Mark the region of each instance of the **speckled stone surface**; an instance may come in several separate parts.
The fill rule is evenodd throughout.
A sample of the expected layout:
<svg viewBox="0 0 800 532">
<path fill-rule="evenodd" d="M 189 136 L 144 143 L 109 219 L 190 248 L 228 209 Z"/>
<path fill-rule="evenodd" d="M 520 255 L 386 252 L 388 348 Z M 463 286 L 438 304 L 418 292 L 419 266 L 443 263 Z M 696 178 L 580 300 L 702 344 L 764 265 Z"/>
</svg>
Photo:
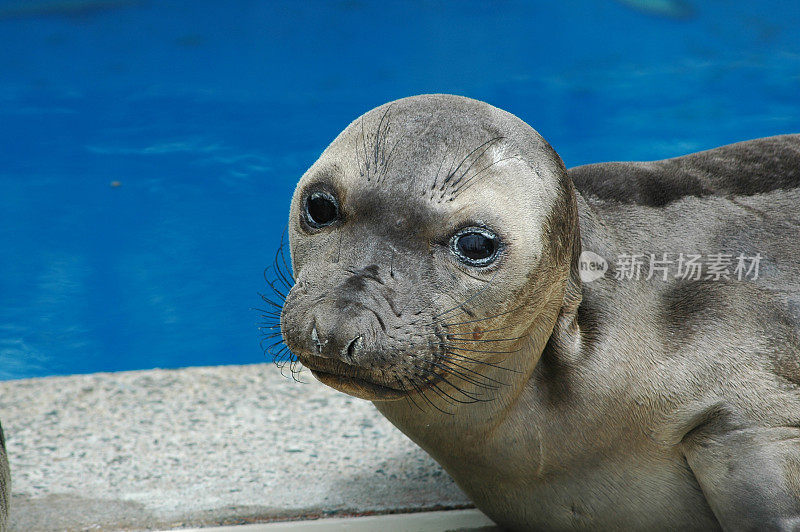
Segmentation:
<svg viewBox="0 0 800 532">
<path fill-rule="evenodd" d="M 235 524 L 297 518 L 462 507 L 470 502 L 436 463 L 384 419 L 371 404 L 326 388 L 306 373 L 303 385 L 287 379 L 271 364 L 82 375 L 0 382 L 0 416 L 5 430 L 12 473 L 11 531 L 144 529 Z"/>
</svg>

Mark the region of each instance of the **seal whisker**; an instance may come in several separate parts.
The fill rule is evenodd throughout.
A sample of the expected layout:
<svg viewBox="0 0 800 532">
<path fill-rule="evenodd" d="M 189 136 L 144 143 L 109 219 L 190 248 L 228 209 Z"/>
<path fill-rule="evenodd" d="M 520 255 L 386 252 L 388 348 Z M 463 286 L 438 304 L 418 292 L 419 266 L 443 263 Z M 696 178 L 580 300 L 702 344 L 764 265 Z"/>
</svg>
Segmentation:
<svg viewBox="0 0 800 532">
<path fill-rule="evenodd" d="M 300 370 L 301 369 L 297 369 L 299 362 L 298 358 L 294 358 L 289 361 L 289 366 L 291 374 L 293 380 L 299 383 L 306 383 L 303 381 L 299 378 Z"/>
<path fill-rule="evenodd" d="M 277 281 L 281 282 L 285 288 L 287 292 L 291 289 L 294 283 L 292 279 L 292 283 L 289 280 L 290 273 L 288 276 L 287 273 L 289 272 L 284 272 L 281 268 L 276 256 L 275 263 L 275 270 L 278 275 Z"/>
<path fill-rule="evenodd" d="M 394 144 L 388 155 L 383 163 L 381 173 L 379 177 L 381 179 L 385 178 L 390 167 L 395 153 L 397 148 L 402 141 L 406 138 L 406 134 L 397 140 Z"/>
<path fill-rule="evenodd" d="M 282 309 L 282 305 L 272 300 L 267 296 L 259 292 L 258 295 L 261 297 L 263 301 L 273 307 L 280 309 Z M 264 310 L 255 308 L 257 309 L 254 310 L 256 310 L 264 312 Z"/>
<path fill-rule="evenodd" d="M 479 398 L 475 398 L 471 396 L 462 390 L 450 383 L 445 379 L 441 377 L 441 379 L 460 393 L 469 398 L 469 400 L 462 400 L 454 397 L 441 388 L 436 384 L 432 384 L 432 386 L 435 390 L 439 391 L 443 394 L 449 399 L 459 404 L 473 404 L 479 402 L 484 402 L 487 401 Z"/>
<path fill-rule="evenodd" d="M 487 317 L 465 322 L 453 324 L 448 324 L 439 318 L 451 312 L 461 309 L 461 312 L 471 317 L 474 314 L 463 306 L 477 297 L 492 284 L 491 283 L 495 278 L 498 272 L 496 272 L 490 279 L 486 280 L 485 279 L 486 285 L 464 301 L 438 314 L 432 316 L 433 321 L 422 325 L 429 326 L 441 324 L 446 328 L 451 326 L 488 320 L 506 313 L 502 313 Z M 428 306 L 433 303 L 432 301 Z"/>
<path fill-rule="evenodd" d="M 513 325 L 510 325 L 497 328 L 484 330 L 464 332 L 463 333 L 459 332 L 449 332 L 448 335 L 454 337 L 463 336 L 467 335 L 471 336 L 475 334 L 475 332 L 486 333 L 500 331 L 515 327 Z"/>
<path fill-rule="evenodd" d="M 403 390 L 407 390 L 407 389 L 400 376 L 396 372 L 392 372 L 399 389 Z M 406 401 L 423 412 L 426 411 L 418 405 L 409 392 L 405 396 Z"/>
<path fill-rule="evenodd" d="M 300 382 L 295 376 L 300 372 L 295 372 L 292 365 L 297 361 L 292 357 L 288 357 L 280 358 L 288 352 L 288 348 L 284 346 L 280 350 L 276 351 L 274 355 L 275 359 L 274 362 L 276 366 L 280 371 L 281 375 L 287 378 L 290 378 L 284 373 L 284 369 L 288 363 L 290 365 L 291 377 L 294 380 Z"/>
<path fill-rule="evenodd" d="M 460 181 L 465 177 L 470 170 L 483 156 L 492 146 L 494 142 L 496 142 L 505 138 L 506 137 L 496 137 L 487 141 L 482 144 L 467 156 L 464 161 L 468 158 L 479 149 L 484 146 L 485 147 L 481 153 L 476 156 L 467 168 L 463 171 L 459 177 L 450 183 L 451 188 L 456 187 Z M 454 172 L 454 173 L 458 171 L 458 167 Z"/>
<path fill-rule="evenodd" d="M 261 312 L 260 317 L 265 321 L 258 327 L 260 328 L 264 327 L 268 325 L 279 325 L 280 321 L 280 311 L 266 311 L 262 309 L 255 308 L 254 310 Z"/>
<path fill-rule="evenodd" d="M 433 391 L 438 396 L 446 403 L 452 406 L 456 406 L 460 403 L 467 404 L 466 402 L 457 400 L 448 394 L 443 390 L 435 383 L 429 383 L 427 389 Z M 473 403 L 476 401 L 472 401 L 469 403 Z"/>
<path fill-rule="evenodd" d="M 392 106 L 388 106 L 378 123 L 375 133 L 375 138 L 373 148 L 373 161 L 375 172 L 376 182 L 379 181 L 382 176 L 382 171 L 380 172 L 377 170 L 383 170 L 385 145 L 385 135 L 381 139 L 382 131 L 388 135 L 388 129 L 384 132 L 383 125 L 391 107 Z"/>
<path fill-rule="evenodd" d="M 268 281 L 267 283 L 276 295 L 278 295 L 280 298 L 285 300 L 286 296 L 282 291 L 275 286 L 275 281 Z"/>
<path fill-rule="evenodd" d="M 520 306 L 510 310 L 482 318 L 462 322 L 452 323 L 444 323 L 441 319 L 430 324 L 439 323 L 446 327 L 452 327 L 474 323 L 496 318 L 510 313 L 515 312 L 525 307 L 525 305 L 520 305 Z"/>
<path fill-rule="evenodd" d="M 383 153 L 381 157 L 381 170 L 376 181 L 384 180 L 387 175 L 398 148 L 404 140 L 408 137 L 407 133 L 399 137 L 392 146 L 387 155 L 385 151 L 386 146 L 386 142 L 388 142 L 388 134 L 390 130 L 388 122 L 384 134 L 384 142 Z"/>
<path fill-rule="evenodd" d="M 292 269 L 288 263 L 284 251 L 285 242 L 286 226 L 281 236 L 279 251 L 281 257 L 281 261 L 284 267 L 284 271 L 289 277 L 292 281 L 292 285 L 294 284 L 295 280 Z"/>
<path fill-rule="evenodd" d="M 265 280 L 277 293 L 281 294 L 274 285 L 276 281 L 280 281 L 288 292 L 294 284 L 294 277 L 288 264 L 285 257 L 284 251 L 285 242 L 286 228 L 285 226 L 281 234 L 279 246 L 274 257 L 272 266 L 274 271 L 278 276 L 276 280 L 269 280 L 266 276 L 266 269 L 265 272 Z"/>
<path fill-rule="evenodd" d="M 426 412 L 413 401 L 410 394 L 407 394 L 404 399 L 408 405 L 411 410 L 415 407 L 421 411 L 422 412 Z"/>
<path fill-rule="evenodd" d="M 284 346 L 282 346 L 277 352 L 276 350 L 276 355 L 280 356 L 288 352 L 288 347 Z M 289 360 L 288 359 L 284 359 L 281 363 L 281 365 L 285 365 Z"/>
<path fill-rule="evenodd" d="M 254 309 L 261 313 L 260 317 L 264 320 L 259 327 L 262 335 L 259 345 L 266 355 L 270 356 L 283 375 L 289 377 L 283 372 L 287 364 L 293 380 L 300 382 L 298 366 L 299 361 L 284 342 L 280 322 L 288 291 L 294 284 L 294 278 L 284 252 L 286 228 L 283 229 L 279 246 L 276 252 L 271 266 L 264 270 L 264 279 L 278 301 L 265 294 L 258 293 L 262 300 L 268 305 L 268 309 Z M 272 277 L 268 273 L 271 267 Z"/>
<path fill-rule="evenodd" d="M 277 279 L 271 279 L 269 275 L 268 276 L 268 272 L 270 272 L 270 268 L 272 268 L 274 272 L 274 267 L 272 264 L 271 266 L 267 266 L 264 270 L 262 275 L 263 275 L 264 280 L 266 283 L 272 285 L 270 284 L 276 280 Z"/>
<path fill-rule="evenodd" d="M 425 412 L 425 410 L 418 405 L 413 399 L 411 394 L 409 393 L 410 394 L 406 394 L 404 398 L 409 406 L 410 407 L 415 407 L 421 411 L 421 412 Z"/>
<path fill-rule="evenodd" d="M 459 170 L 464 163 L 476 152 L 486 145 L 497 139 L 498 138 L 494 138 L 486 141 L 481 144 L 468 153 L 461 161 L 448 175 L 445 179 L 444 184 L 449 183 L 450 181 L 455 175 Z M 476 160 L 480 158 L 480 154 L 476 159 Z"/>
<path fill-rule="evenodd" d="M 262 349 L 265 353 L 275 354 L 283 348 L 282 343 L 282 339 L 275 339 L 278 337 L 264 337 L 259 340 L 259 344 Z M 267 342 L 271 342 L 267 347 L 263 347 Z"/>
<path fill-rule="evenodd" d="M 379 156 L 381 137 L 381 132 L 383 124 L 389 112 L 391 105 L 389 105 L 384 112 L 380 119 L 376 129 L 374 145 L 374 162 L 377 169 L 379 161 Z"/>
<path fill-rule="evenodd" d="M 439 192 L 443 192 L 445 189 L 448 181 L 452 175 L 455 167 L 456 167 L 455 162 L 457 159 L 457 153 L 460 152 L 463 144 L 463 139 L 459 139 L 458 147 L 453 152 L 453 159 L 446 175 L 442 183 L 439 188 Z"/>
<path fill-rule="evenodd" d="M 251 310 L 257 311 L 261 313 L 259 317 L 263 319 L 261 325 L 265 326 L 272 325 L 280 325 L 280 319 L 281 307 L 273 307 L 267 309 L 251 308 Z"/>
<path fill-rule="evenodd" d="M 470 399 L 470 401 L 463 401 L 456 399 L 442 390 L 445 395 L 453 400 L 464 404 L 468 403 L 485 401 L 466 392 L 446 379 L 444 376 L 437 373 L 426 368 L 415 366 L 417 368 L 429 374 L 435 379 L 442 381 L 461 394 Z M 451 369 L 436 363 L 435 361 L 431 361 L 431 363 L 442 369 L 447 373 L 456 376 Z M 438 388 L 434 381 L 430 385 Z"/>
<path fill-rule="evenodd" d="M 522 348 L 514 350 L 502 351 L 493 351 L 473 349 L 463 347 L 459 347 L 448 344 L 440 344 L 444 347 L 450 348 L 452 349 L 470 352 L 482 353 L 489 354 L 510 354 L 519 352 L 523 350 Z"/>
<path fill-rule="evenodd" d="M 478 182 L 474 180 L 480 175 L 493 166 L 507 160 L 513 159 L 519 157 L 516 155 L 505 157 L 494 161 L 477 172 L 468 178 L 466 180 L 453 190 L 453 199 L 457 198 L 461 193 L 469 188 L 474 184 Z"/>
<path fill-rule="evenodd" d="M 271 324 L 268 328 L 266 324 L 270 320 L 274 320 L 275 322 L 279 324 L 280 316 L 280 314 L 276 313 L 272 314 L 261 314 L 260 317 L 266 320 L 264 325 L 260 326 L 259 329 L 270 328 L 273 326 Z"/>
<path fill-rule="evenodd" d="M 432 192 L 436 188 L 441 170 L 447 158 L 448 153 L 446 150 L 443 154 L 432 183 L 431 188 Z"/>
<path fill-rule="evenodd" d="M 440 360 L 446 362 L 444 365 L 432 360 L 431 363 L 444 370 L 470 383 L 483 388 L 491 390 L 497 390 L 498 386 L 481 382 L 477 380 L 469 374 L 470 373 L 479 377 L 496 383 L 497 384 L 503 384 L 473 370 L 459 365 L 455 363 L 447 357 L 443 357 L 439 356 Z M 468 373 L 464 373 L 458 370 L 454 370 L 450 365 L 452 365 L 462 369 Z"/>
<path fill-rule="evenodd" d="M 273 353 L 273 349 L 277 348 L 283 344 L 283 342 L 282 337 L 281 339 L 274 342 L 264 349 L 267 352 Z M 264 338 L 260 341 L 263 342 L 267 341 L 270 339 Z"/>
<path fill-rule="evenodd" d="M 472 396 L 450 382 L 444 376 L 430 370 L 415 365 L 415 369 L 421 370 L 431 375 L 431 379 L 426 383 L 429 389 L 431 389 L 439 394 L 442 399 L 454 406 L 457 404 L 469 404 L 479 402 L 480 399 Z M 471 400 L 466 401 L 456 398 L 451 395 L 446 391 L 439 387 L 436 381 L 444 382 L 454 390 Z"/>
<path fill-rule="evenodd" d="M 482 334 L 499 331 L 506 330 L 515 327 L 512 325 L 491 329 L 482 330 L 480 329 L 476 331 L 460 332 L 453 331 L 448 333 L 448 335 L 453 337 L 457 339 L 461 336 L 473 336 L 477 332 Z"/>
<path fill-rule="evenodd" d="M 434 320 L 436 320 L 442 316 L 449 313 L 459 309 L 463 309 L 466 304 L 473 300 L 484 292 L 491 284 L 491 283 L 496 277 L 499 272 L 498 269 L 492 276 L 487 283 L 479 290 L 477 292 L 461 303 L 442 312 L 437 314 L 433 315 Z"/>
<path fill-rule="evenodd" d="M 449 365 L 457 367 L 464 371 L 467 375 L 471 374 L 475 376 L 475 378 L 483 379 L 492 383 L 490 384 L 483 383 L 482 386 L 492 390 L 497 390 L 502 386 L 508 386 L 508 383 L 488 376 L 475 369 L 466 367 L 458 363 L 456 359 L 451 356 L 440 355 L 439 358 L 444 361 Z"/>
<path fill-rule="evenodd" d="M 408 381 L 418 394 L 429 404 L 434 408 L 440 412 L 447 415 L 452 415 L 452 413 L 444 410 L 438 406 L 433 403 L 425 394 L 426 389 L 421 389 L 415 382 L 413 379 L 409 378 Z"/>
<path fill-rule="evenodd" d="M 273 293 L 283 300 L 284 300 L 286 296 L 283 291 L 276 287 L 275 284 L 278 280 L 276 279 L 271 280 L 267 278 L 267 272 L 269 269 L 268 267 L 264 272 L 264 276 L 266 284 L 270 287 Z M 259 293 L 264 301 L 270 301 L 267 296 Z"/>
<path fill-rule="evenodd" d="M 488 366 L 493 368 L 511 372 L 516 373 L 521 373 L 521 372 L 512 368 L 507 368 L 498 364 L 490 362 L 475 359 L 462 354 L 453 352 L 454 351 L 445 350 L 444 353 L 448 355 L 454 356 L 466 362 Z"/>
<path fill-rule="evenodd" d="M 493 342 L 512 341 L 527 338 L 527 335 L 517 337 L 509 338 L 487 339 L 461 338 L 452 338 L 448 336 L 448 341 L 463 342 L 475 342 L 488 343 Z M 474 332 L 469 334 L 475 334 Z"/>
<path fill-rule="evenodd" d="M 261 317 L 270 317 L 268 316 L 276 317 L 280 318 L 280 309 L 276 310 L 272 310 L 255 308 L 254 310 L 258 311 L 263 313 Z"/>
</svg>

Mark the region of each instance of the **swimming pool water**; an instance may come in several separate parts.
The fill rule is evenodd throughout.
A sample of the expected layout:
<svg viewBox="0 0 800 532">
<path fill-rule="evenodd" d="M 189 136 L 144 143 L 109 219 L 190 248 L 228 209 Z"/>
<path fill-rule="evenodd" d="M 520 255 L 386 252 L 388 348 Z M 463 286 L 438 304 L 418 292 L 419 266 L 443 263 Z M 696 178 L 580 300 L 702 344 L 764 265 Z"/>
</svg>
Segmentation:
<svg viewBox="0 0 800 532">
<path fill-rule="evenodd" d="M 604 160 L 663 158 L 750 138 L 800 131 L 800 3 L 793 0 L 682 2 L 691 9 L 675 17 L 648 11 L 645 2 L 603 0 L 463 2 L 382 1 L 278 2 L 235 0 L 92 1 L 0 0 L 0 375 L 0 379 L 85 372 L 263 361 L 257 328 L 263 269 L 271 262 L 283 228 L 294 183 L 334 136 L 359 114 L 385 101 L 418 93 L 449 92 L 481 99 L 519 115 L 548 139 L 569 166 Z"/>
</svg>

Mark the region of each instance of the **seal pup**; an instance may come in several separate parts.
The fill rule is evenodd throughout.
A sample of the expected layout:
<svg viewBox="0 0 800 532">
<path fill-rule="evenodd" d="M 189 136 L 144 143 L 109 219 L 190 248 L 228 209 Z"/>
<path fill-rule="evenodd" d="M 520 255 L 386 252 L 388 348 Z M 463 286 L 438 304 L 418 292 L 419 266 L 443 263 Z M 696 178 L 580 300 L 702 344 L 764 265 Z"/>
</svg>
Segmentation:
<svg viewBox="0 0 800 532">
<path fill-rule="evenodd" d="M 800 319 L 794 312 L 800 292 L 800 136 L 788 136 L 740 144 L 662 163 L 613 163 L 566 170 L 558 155 L 540 135 L 519 118 L 487 104 L 458 96 L 426 95 L 399 100 L 374 109 L 350 124 L 300 179 L 290 206 L 288 232 L 295 283 L 282 304 L 279 334 L 298 361 L 326 385 L 372 402 L 390 421 L 437 460 L 482 511 L 500 525 L 515 530 L 551 529 L 700 530 L 790 529 L 800 527 Z M 581 283 L 580 258 L 583 249 L 608 259 L 635 251 L 762 254 L 762 275 L 756 279 L 616 278 L 617 266 L 593 283 Z M 573 176 L 586 194 L 573 188 Z"/>
</svg>

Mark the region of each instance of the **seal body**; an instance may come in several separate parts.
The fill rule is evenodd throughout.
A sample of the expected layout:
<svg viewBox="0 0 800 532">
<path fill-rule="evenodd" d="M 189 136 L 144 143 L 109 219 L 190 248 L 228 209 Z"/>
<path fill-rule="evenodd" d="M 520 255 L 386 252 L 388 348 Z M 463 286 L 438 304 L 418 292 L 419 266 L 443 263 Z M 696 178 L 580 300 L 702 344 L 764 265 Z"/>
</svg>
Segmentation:
<svg viewBox="0 0 800 532">
<path fill-rule="evenodd" d="M 398 100 L 369 112 L 347 127 L 300 180 L 292 202 L 289 232 L 295 283 L 282 309 L 281 330 L 287 346 L 323 383 L 370 401 L 395 425 L 442 464 L 480 509 L 501 525 L 513 529 L 727 530 L 800 528 L 800 135 L 760 139 L 667 161 L 648 163 L 607 163 L 566 170 L 556 152 L 525 122 L 487 104 L 455 96 L 431 95 Z M 646 275 L 631 276 L 620 256 L 705 255 L 760 257 L 760 275 Z M 580 252 L 589 251 L 610 261 L 606 275 L 590 283 L 580 281 Z"/>
</svg>

